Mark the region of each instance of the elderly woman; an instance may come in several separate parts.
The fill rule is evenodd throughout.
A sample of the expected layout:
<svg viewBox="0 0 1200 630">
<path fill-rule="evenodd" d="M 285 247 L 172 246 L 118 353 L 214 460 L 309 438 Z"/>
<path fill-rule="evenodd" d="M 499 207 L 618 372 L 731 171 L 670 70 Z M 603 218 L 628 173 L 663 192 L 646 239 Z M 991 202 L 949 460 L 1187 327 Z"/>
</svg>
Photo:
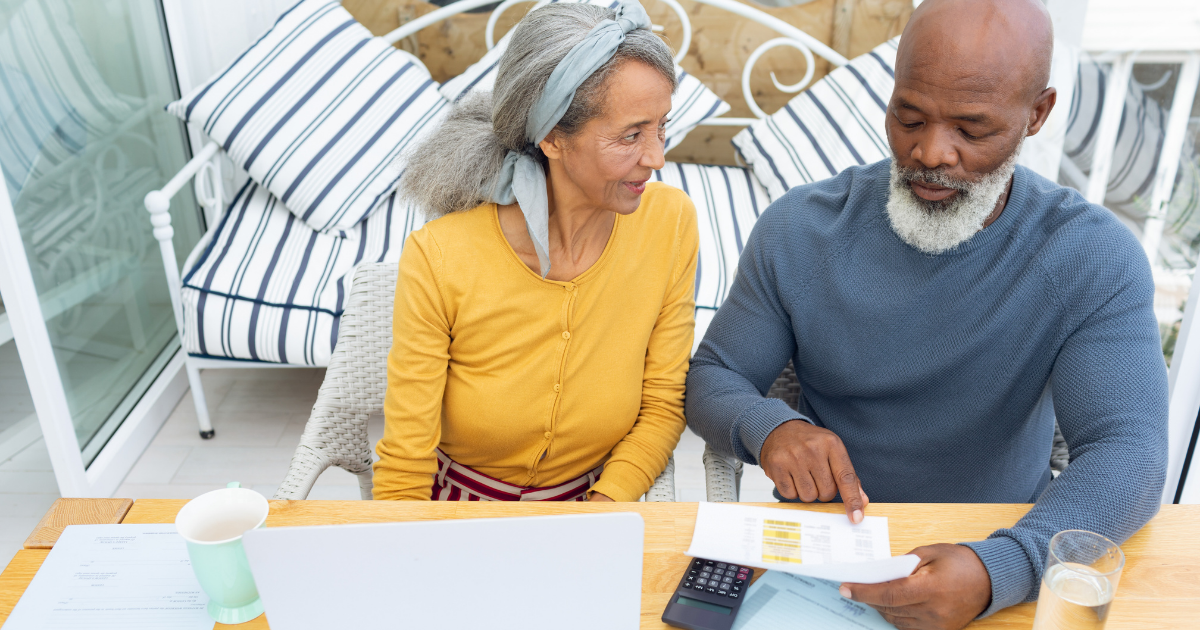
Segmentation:
<svg viewBox="0 0 1200 630">
<path fill-rule="evenodd" d="M 500 62 L 493 92 L 458 104 L 435 135 L 412 154 L 400 189 L 437 218 L 409 236 L 400 261 L 383 438 L 378 444 L 374 496 L 378 499 L 505 500 L 637 500 L 664 469 L 684 427 L 684 386 L 692 343 L 698 239 L 694 206 L 683 192 L 649 181 L 663 162 L 663 134 L 676 82 L 670 50 L 653 33 L 643 8 L 633 0 L 613 9 L 563 2 L 532 11 L 518 26 Z"/>
</svg>

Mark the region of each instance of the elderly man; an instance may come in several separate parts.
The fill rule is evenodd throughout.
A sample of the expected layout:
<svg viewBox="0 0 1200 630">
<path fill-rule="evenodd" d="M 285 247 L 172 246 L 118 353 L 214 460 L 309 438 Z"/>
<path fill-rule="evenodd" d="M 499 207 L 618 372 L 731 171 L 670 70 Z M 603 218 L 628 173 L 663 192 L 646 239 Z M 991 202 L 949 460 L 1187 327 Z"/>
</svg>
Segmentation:
<svg viewBox="0 0 1200 630">
<path fill-rule="evenodd" d="M 687 422 L 718 451 L 762 466 L 782 500 L 830 501 L 840 494 L 850 520 L 859 521 L 870 499 L 885 502 L 1037 502 L 1025 518 L 981 541 L 928 546 L 913 550 L 922 560 L 912 576 L 882 585 L 843 584 L 843 595 L 874 606 L 901 628 L 960 628 L 978 616 L 1036 598 L 1051 535 L 1064 529 L 1088 529 L 1122 542 L 1155 515 L 1165 475 L 1167 380 L 1152 303 L 1154 287 L 1147 259 L 1134 236 L 1108 211 L 1014 163 L 1024 138 L 1039 132 L 1056 101 L 1048 82 L 1053 38 L 1049 15 L 1038 0 L 927 0 L 914 12 L 901 40 L 886 127 L 893 158 L 789 191 L 761 216 L 745 250 L 731 294 L 715 317 L 690 367 L 686 406 Z M 791 358 L 804 391 L 800 412 L 762 395 Z M 1048 464 L 1056 415 L 1070 450 L 1070 467 L 1053 481 Z"/>
</svg>

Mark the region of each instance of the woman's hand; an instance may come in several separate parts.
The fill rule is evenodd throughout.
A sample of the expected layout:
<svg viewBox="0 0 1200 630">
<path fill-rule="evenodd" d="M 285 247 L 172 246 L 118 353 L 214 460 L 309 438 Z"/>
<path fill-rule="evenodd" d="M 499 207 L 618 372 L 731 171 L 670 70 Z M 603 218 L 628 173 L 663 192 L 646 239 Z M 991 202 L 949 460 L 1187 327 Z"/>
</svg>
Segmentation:
<svg viewBox="0 0 1200 630">
<path fill-rule="evenodd" d="M 598 492 L 593 492 L 588 500 L 591 502 L 615 502 L 611 498 L 605 495 Z"/>
</svg>

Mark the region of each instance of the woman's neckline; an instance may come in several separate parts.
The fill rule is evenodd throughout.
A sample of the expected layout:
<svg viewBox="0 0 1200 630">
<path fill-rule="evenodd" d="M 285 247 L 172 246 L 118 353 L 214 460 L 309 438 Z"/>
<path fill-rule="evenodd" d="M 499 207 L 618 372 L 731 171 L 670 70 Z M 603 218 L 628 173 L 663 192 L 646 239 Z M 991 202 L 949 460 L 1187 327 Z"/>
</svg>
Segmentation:
<svg viewBox="0 0 1200 630">
<path fill-rule="evenodd" d="M 584 282 L 604 266 L 614 246 L 623 217 L 619 214 L 615 215 L 614 222 L 607 241 L 601 254 L 593 264 L 574 278 L 567 280 L 555 280 L 542 277 L 528 266 L 521 258 L 505 235 L 499 218 L 499 205 L 493 202 L 490 211 L 495 232 L 513 263 L 530 276 L 538 281 L 559 286 L 575 285 Z"/>
</svg>

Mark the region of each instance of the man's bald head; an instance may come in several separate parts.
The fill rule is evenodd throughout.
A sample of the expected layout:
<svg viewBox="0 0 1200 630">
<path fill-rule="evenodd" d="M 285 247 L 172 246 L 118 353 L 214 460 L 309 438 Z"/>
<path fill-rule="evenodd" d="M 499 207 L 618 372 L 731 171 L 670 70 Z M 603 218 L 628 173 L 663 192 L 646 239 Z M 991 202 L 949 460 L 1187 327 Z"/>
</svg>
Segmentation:
<svg viewBox="0 0 1200 630">
<path fill-rule="evenodd" d="M 884 123 L 893 156 L 888 212 L 894 230 L 903 240 L 923 251 L 934 253 L 953 248 L 996 219 L 1003 210 L 1023 139 L 1040 131 L 1055 104 L 1056 90 L 1048 86 L 1053 48 L 1053 29 L 1048 13 L 1039 0 L 926 0 L 912 15 L 900 41 L 895 70 L 895 84 Z"/>
<path fill-rule="evenodd" d="M 911 72 L 932 71 L 963 82 L 964 86 L 977 86 L 984 89 L 1004 86 L 1007 93 L 1032 99 L 1048 86 L 1053 48 L 1053 26 L 1048 12 L 1041 0 L 926 0 L 913 13 L 903 33 L 899 46 L 896 65 L 897 80 Z"/>
</svg>

